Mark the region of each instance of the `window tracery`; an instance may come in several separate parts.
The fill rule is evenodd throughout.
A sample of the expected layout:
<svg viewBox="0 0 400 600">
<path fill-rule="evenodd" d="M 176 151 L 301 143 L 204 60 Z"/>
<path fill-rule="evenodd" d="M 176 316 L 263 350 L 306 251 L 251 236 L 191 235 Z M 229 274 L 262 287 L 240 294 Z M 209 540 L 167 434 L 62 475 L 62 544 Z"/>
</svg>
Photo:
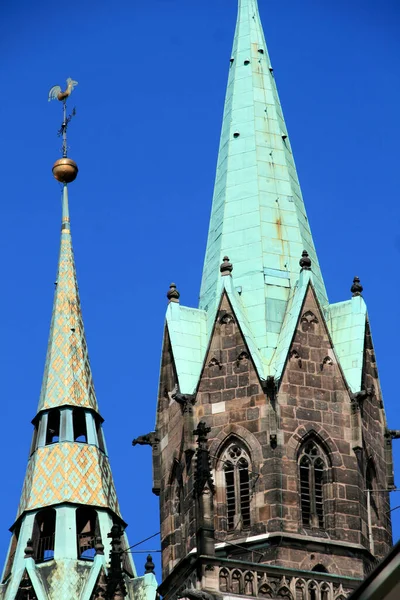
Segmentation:
<svg viewBox="0 0 400 600">
<path fill-rule="evenodd" d="M 250 458 L 244 447 L 235 440 L 224 451 L 221 456 L 221 464 L 224 472 L 226 501 L 227 529 L 232 530 L 242 528 L 248 528 L 250 525 Z"/>
<path fill-rule="evenodd" d="M 328 465 L 327 457 L 317 443 L 313 440 L 309 440 L 302 447 L 299 454 L 300 490 L 302 522 L 305 527 L 324 528 L 324 487 Z"/>
</svg>

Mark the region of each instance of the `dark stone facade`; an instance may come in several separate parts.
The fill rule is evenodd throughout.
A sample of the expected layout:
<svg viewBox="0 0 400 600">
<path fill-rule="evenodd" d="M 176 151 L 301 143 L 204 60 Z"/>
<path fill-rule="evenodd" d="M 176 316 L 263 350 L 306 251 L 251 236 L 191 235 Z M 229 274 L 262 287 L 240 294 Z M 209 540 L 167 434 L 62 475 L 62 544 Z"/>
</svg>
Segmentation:
<svg viewBox="0 0 400 600">
<path fill-rule="evenodd" d="M 374 561 L 386 555 L 392 544 L 388 493 L 375 491 L 371 495 L 370 528 L 368 524 L 366 468 L 373 461 L 375 477 L 373 490 L 385 490 L 393 484 L 390 438 L 386 435 L 386 424 L 370 332 L 367 325 L 362 393 L 353 395 L 348 388 L 335 355 L 322 312 L 310 286 L 306 296 L 281 380 L 260 381 L 227 297 L 223 297 L 196 395 L 184 404 L 172 398 L 178 387 L 167 330 L 164 340 L 156 434 L 160 442 L 153 447 L 155 492 L 160 495 L 163 580 L 162 593 L 172 598 L 185 578 L 190 577 L 194 566 L 189 567 L 188 555 L 196 546 L 195 502 L 193 497 L 194 451 L 193 430 L 202 419 L 212 429 L 208 437 L 215 485 L 214 520 L 217 558 L 276 567 L 307 572 L 322 568 L 333 575 L 361 580 Z M 246 447 L 251 458 L 250 475 L 250 527 L 228 530 L 223 470 L 219 457 L 226 444 L 236 438 Z M 324 485 L 324 528 L 303 527 L 301 513 L 298 452 L 306 439 L 314 439 L 326 454 L 330 466 Z M 206 576 L 198 566 L 197 578 Z M 355 586 L 348 583 L 348 591 Z"/>
</svg>

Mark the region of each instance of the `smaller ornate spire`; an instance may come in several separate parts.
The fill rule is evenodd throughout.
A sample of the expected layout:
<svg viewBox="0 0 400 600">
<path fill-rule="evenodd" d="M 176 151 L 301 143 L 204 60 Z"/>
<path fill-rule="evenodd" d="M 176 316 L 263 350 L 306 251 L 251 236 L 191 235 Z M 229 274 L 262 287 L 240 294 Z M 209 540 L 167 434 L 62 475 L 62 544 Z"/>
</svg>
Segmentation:
<svg viewBox="0 0 400 600">
<path fill-rule="evenodd" d="M 356 276 L 355 276 L 353 280 L 353 284 L 351 287 L 352 296 L 354 297 L 357 296 L 361 296 L 363 291 L 363 287 L 360 283 L 360 278 Z"/>
<path fill-rule="evenodd" d="M 177 288 L 175 283 L 171 283 L 168 291 L 166 295 L 168 299 L 169 302 L 174 302 L 179 303 L 180 294 Z"/>
<path fill-rule="evenodd" d="M 303 270 L 311 270 L 311 260 L 307 251 L 303 249 L 302 256 L 299 262 L 302 271 Z"/>
<path fill-rule="evenodd" d="M 233 266 L 231 262 L 230 264 L 229 258 L 228 256 L 224 256 L 223 261 L 220 266 L 220 271 L 222 276 L 223 276 L 231 275 L 232 269 L 233 271 Z"/>
<path fill-rule="evenodd" d="M 34 556 L 33 542 L 32 539 L 28 539 L 25 550 L 24 551 L 24 558 L 33 558 Z"/>
<path fill-rule="evenodd" d="M 121 525 L 119 523 L 112 526 L 111 531 L 108 535 L 111 540 L 110 563 L 107 579 L 107 597 L 111 600 L 116 600 L 120 598 L 124 598 L 127 594 L 127 592 L 122 569 L 122 561 L 123 551 L 121 547 L 121 541 L 124 531 Z"/>
<path fill-rule="evenodd" d="M 152 555 L 150 554 L 148 554 L 146 563 L 145 564 L 145 574 L 152 573 L 154 574 L 155 566 L 155 565 L 152 559 Z"/>
</svg>

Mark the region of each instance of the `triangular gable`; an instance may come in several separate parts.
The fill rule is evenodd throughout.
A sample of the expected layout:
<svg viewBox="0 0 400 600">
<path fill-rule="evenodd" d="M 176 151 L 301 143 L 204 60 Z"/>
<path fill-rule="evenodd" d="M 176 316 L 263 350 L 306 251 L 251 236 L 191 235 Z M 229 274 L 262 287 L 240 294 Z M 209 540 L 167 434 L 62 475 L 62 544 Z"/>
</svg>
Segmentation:
<svg viewBox="0 0 400 600">
<path fill-rule="evenodd" d="M 311 271 L 303 270 L 300 274 L 299 280 L 289 299 L 285 316 L 279 338 L 278 344 L 269 368 L 271 374 L 275 379 L 279 380 L 286 362 L 289 351 L 296 329 L 299 319 L 301 310 L 308 287 L 312 279 Z"/>
<path fill-rule="evenodd" d="M 166 317 L 167 327 L 179 385 L 180 392 L 186 394 L 193 394 L 197 387 L 202 370 L 209 343 L 213 333 L 217 311 L 216 310 L 211 327 L 211 315 L 202 310 L 185 307 L 177 303 L 171 302 L 168 306 Z M 220 302 L 224 292 L 226 292 L 260 379 L 265 380 L 265 367 L 259 350 L 256 345 L 252 331 L 238 293 L 234 288 L 232 277 L 221 277 Z"/>
</svg>

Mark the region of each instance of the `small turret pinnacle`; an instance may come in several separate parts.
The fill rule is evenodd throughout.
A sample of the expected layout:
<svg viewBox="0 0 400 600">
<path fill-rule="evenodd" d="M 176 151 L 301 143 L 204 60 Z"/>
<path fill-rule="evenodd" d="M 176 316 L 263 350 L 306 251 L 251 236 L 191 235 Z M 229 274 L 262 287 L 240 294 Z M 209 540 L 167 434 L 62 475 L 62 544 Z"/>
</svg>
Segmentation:
<svg viewBox="0 0 400 600">
<path fill-rule="evenodd" d="M 361 296 L 363 291 L 363 287 L 360 283 L 360 278 L 356 276 L 355 276 L 353 280 L 353 284 L 351 287 L 352 296 L 354 297 L 357 296 Z"/>
<path fill-rule="evenodd" d="M 28 539 L 25 550 L 24 551 L 24 558 L 30 558 L 34 557 L 34 552 L 33 543 L 32 539 Z"/>
<path fill-rule="evenodd" d="M 155 565 L 152 559 L 152 555 L 150 554 L 148 554 L 146 563 L 145 564 L 145 574 L 152 573 L 154 573 L 155 567 Z"/>
<path fill-rule="evenodd" d="M 229 258 L 228 256 L 224 256 L 223 261 L 220 266 L 220 271 L 222 276 L 226 276 L 231 274 L 233 267 L 232 263 L 230 263 Z"/>
<path fill-rule="evenodd" d="M 101 537 L 97 536 L 99 537 L 96 537 L 96 542 L 94 548 L 97 555 L 104 555 L 104 545 L 103 545 Z"/>
<path fill-rule="evenodd" d="M 166 295 L 168 299 L 169 302 L 175 302 L 179 303 L 180 294 L 177 288 L 175 283 L 171 283 L 168 291 Z"/>
<path fill-rule="evenodd" d="M 303 250 L 301 259 L 300 259 L 299 263 L 302 270 L 311 270 L 311 260 L 307 251 L 305 250 Z"/>
</svg>

